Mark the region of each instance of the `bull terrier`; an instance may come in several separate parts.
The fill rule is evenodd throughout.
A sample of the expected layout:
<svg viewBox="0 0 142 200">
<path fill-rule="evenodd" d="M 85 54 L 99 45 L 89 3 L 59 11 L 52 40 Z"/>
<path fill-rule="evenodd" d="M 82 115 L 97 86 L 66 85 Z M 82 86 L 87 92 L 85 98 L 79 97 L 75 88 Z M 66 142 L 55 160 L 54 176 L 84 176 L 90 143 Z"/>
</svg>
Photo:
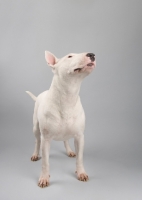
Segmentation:
<svg viewBox="0 0 142 200">
<path fill-rule="evenodd" d="M 95 54 L 91 53 L 85 53 L 77 54 L 71 53 L 67 55 L 60 59 L 56 57 L 51 53 L 49 51 L 45 51 L 45 58 L 47 63 L 51 68 L 54 74 L 52 82 L 49 90 L 43 92 L 36 97 L 30 91 L 26 91 L 31 97 L 35 102 L 34 112 L 33 117 L 33 131 L 36 139 L 34 152 L 31 158 L 32 161 L 37 161 L 39 157 L 40 146 L 41 146 L 42 156 L 42 167 L 41 174 L 39 179 L 38 186 L 45 187 L 49 185 L 49 156 L 50 144 L 51 140 L 64 141 L 64 145 L 66 149 L 66 152 L 69 157 L 73 157 L 76 156 L 76 173 L 78 180 L 83 181 L 88 181 L 88 176 L 84 168 L 83 161 L 84 136 L 83 132 L 85 127 L 85 114 L 81 102 L 79 95 L 82 80 L 91 73 L 96 65 Z M 74 138 L 75 154 L 69 145 L 68 139 Z"/>
</svg>

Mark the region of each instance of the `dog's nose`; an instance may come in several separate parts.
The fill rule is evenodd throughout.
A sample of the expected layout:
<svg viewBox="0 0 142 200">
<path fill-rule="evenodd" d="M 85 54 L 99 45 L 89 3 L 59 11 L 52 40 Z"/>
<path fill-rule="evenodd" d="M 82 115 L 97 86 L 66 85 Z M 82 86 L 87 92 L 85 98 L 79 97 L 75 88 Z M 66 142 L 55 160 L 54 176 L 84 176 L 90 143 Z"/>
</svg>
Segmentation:
<svg viewBox="0 0 142 200">
<path fill-rule="evenodd" d="M 87 53 L 86 55 L 88 58 L 89 56 L 92 62 L 95 61 L 95 54 L 93 53 Z"/>
</svg>

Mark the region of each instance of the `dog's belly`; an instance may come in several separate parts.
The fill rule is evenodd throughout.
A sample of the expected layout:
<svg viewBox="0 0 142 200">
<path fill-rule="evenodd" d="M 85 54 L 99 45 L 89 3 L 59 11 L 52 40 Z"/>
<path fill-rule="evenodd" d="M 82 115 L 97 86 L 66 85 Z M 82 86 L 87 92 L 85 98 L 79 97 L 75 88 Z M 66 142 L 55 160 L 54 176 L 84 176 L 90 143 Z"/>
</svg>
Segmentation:
<svg viewBox="0 0 142 200">
<path fill-rule="evenodd" d="M 74 138 L 76 134 L 75 133 L 75 132 L 70 133 L 66 131 L 67 132 L 62 132 L 55 134 L 57 133 L 53 134 L 52 139 L 55 140 L 59 141 L 63 141 L 67 140 L 71 138 Z"/>
</svg>

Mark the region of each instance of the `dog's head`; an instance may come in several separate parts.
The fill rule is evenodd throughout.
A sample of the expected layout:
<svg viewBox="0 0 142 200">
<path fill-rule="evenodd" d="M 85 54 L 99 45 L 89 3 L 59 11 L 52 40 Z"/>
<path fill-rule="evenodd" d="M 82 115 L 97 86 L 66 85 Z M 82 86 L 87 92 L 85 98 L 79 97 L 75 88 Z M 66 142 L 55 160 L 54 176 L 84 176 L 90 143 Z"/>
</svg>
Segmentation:
<svg viewBox="0 0 142 200">
<path fill-rule="evenodd" d="M 47 64 L 51 67 L 53 72 L 63 78 L 64 77 L 72 77 L 76 76 L 84 78 L 86 76 L 91 73 L 96 65 L 96 63 L 95 54 L 91 53 L 83 53 L 79 54 L 71 53 L 67 55 L 60 59 L 56 58 L 53 54 L 48 51 L 45 51 L 45 58 L 47 62 Z"/>
</svg>

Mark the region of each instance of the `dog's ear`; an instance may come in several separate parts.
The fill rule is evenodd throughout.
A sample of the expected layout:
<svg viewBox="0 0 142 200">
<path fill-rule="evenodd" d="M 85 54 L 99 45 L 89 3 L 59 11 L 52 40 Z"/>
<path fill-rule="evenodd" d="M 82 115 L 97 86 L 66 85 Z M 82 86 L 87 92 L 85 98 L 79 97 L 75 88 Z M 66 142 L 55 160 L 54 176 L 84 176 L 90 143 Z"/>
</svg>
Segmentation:
<svg viewBox="0 0 142 200">
<path fill-rule="evenodd" d="M 45 57 L 47 64 L 53 68 L 54 68 L 54 66 L 57 62 L 58 60 L 53 54 L 48 51 L 45 51 Z"/>
</svg>

